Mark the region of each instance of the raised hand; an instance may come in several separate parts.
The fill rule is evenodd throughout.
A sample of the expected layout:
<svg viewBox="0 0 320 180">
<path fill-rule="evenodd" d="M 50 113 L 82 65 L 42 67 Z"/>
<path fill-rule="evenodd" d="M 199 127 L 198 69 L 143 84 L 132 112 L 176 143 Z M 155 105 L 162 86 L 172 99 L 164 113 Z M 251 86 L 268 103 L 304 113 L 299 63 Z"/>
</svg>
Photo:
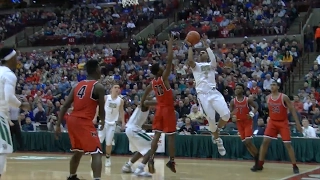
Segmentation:
<svg viewBox="0 0 320 180">
<path fill-rule="evenodd" d="M 173 34 L 169 33 L 168 36 L 168 40 L 166 42 L 167 44 L 171 43 L 172 44 L 175 40 L 175 38 Z"/>
<path fill-rule="evenodd" d="M 208 39 L 206 35 L 202 35 L 202 39 L 201 40 L 202 44 L 205 48 L 209 48 L 210 47 L 208 43 L 207 44 L 207 39 Z"/>
</svg>

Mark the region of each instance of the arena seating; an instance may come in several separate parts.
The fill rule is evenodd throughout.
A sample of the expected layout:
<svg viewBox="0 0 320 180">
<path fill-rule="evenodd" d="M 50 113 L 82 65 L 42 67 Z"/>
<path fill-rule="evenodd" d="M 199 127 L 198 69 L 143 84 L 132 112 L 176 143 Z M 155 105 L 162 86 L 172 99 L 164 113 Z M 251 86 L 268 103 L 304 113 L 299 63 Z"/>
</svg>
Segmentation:
<svg viewBox="0 0 320 180">
<path fill-rule="evenodd" d="M 0 24 L 1 22 L 0 32 L 1 36 L 0 37 L 0 41 L 4 40 L 13 35 L 21 31 L 26 27 L 37 26 L 42 26 L 47 22 L 55 18 L 55 13 L 54 13 L 50 11 L 36 10 L 26 12 L 24 11 L 19 11 L 13 14 L 0 15 Z"/>
<path fill-rule="evenodd" d="M 186 34 L 190 31 L 195 30 L 202 33 L 206 33 L 211 38 L 241 37 L 248 36 L 270 35 L 277 34 L 285 34 L 290 26 L 299 14 L 299 12 L 307 12 L 309 6 L 308 2 L 301 1 L 295 2 L 285 3 L 282 1 L 274 1 L 274 5 L 268 1 L 264 1 L 260 5 L 260 1 L 251 1 L 244 3 L 238 1 L 224 1 L 224 4 L 220 1 L 210 2 L 199 0 L 194 2 L 190 9 L 186 9 L 179 13 L 179 22 L 177 22 L 173 28 L 169 29 L 169 31 L 180 35 L 181 39 L 184 39 Z"/>
<path fill-rule="evenodd" d="M 132 35 L 139 32 L 152 22 L 154 18 L 166 18 L 173 10 L 177 8 L 179 4 L 172 3 L 168 4 L 156 4 L 156 6 L 146 6 L 149 4 L 140 4 L 139 6 L 126 9 L 110 8 L 102 8 L 104 9 L 97 8 L 93 9 L 87 8 L 76 8 L 70 12 L 66 11 L 61 17 L 58 17 L 58 20 L 50 21 L 42 32 L 37 33 L 29 37 L 32 46 L 45 46 L 73 44 L 111 43 L 118 42 L 130 39 Z"/>
<path fill-rule="evenodd" d="M 102 71 L 104 75 L 102 79 L 102 83 L 106 84 L 108 89 L 109 81 L 118 81 L 123 87 L 122 93 L 125 100 L 126 121 L 129 117 L 133 110 L 139 102 L 144 88 L 150 81 L 151 74 L 148 69 L 150 64 L 157 62 L 161 62 L 165 63 L 166 53 L 166 46 L 161 42 L 156 41 L 151 35 L 147 40 L 140 39 L 129 42 L 130 48 L 126 49 L 119 47 L 112 49 L 107 45 L 102 49 L 92 46 L 85 49 L 72 48 L 72 46 L 66 49 L 57 49 L 51 52 L 40 52 L 36 51 L 25 54 L 21 54 L 20 74 L 21 80 L 18 85 L 21 91 L 33 104 L 35 109 L 43 107 L 46 114 L 45 119 L 39 119 L 35 118 L 35 114 L 30 114 L 31 122 L 38 127 L 45 126 L 54 123 L 54 118 L 59 110 L 59 106 L 64 103 L 64 98 L 68 93 L 70 88 L 86 77 L 82 71 L 85 62 L 90 59 L 99 59 L 103 67 Z M 217 76 L 218 88 L 224 95 L 226 100 L 229 101 L 234 91 L 234 87 L 237 82 L 241 82 L 247 85 L 248 89 L 247 94 L 255 98 L 257 102 L 260 106 L 259 113 L 255 118 L 254 125 L 257 129 L 262 125 L 258 123 L 258 119 L 266 120 L 267 114 L 267 109 L 265 106 L 265 98 L 269 90 L 264 84 L 264 80 L 268 78 L 268 74 L 275 80 L 281 83 L 283 89 L 286 87 L 286 82 L 302 54 L 301 46 L 297 40 L 287 38 L 257 42 L 253 39 L 246 39 L 242 44 L 223 44 L 213 47 L 218 58 L 218 68 L 219 76 Z M 175 67 L 173 74 L 172 84 L 176 98 L 176 110 L 177 114 L 178 128 L 183 126 L 185 117 L 190 117 L 195 133 L 205 133 L 207 122 L 202 114 L 198 109 L 193 80 L 190 69 L 184 69 L 183 65 L 185 61 L 186 49 L 185 45 L 175 45 L 174 51 L 175 57 Z M 226 134 L 232 134 L 237 133 L 234 123 L 230 121 L 226 128 Z M 22 90 L 22 87 L 29 87 L 30 84 L 37 85 L 29 89 Z M 147 122 L 152 122 L 153 114 L 151 113 Z M 46 64 L 46 68 L 39 68 L 42 63 Z M 34 101 L 35 97 L 40 97 L 41 101 Z M 66 89 L 55 89 L 54 86 Z M 196 53 L 201 50 L 201 46 Z M 29 74 L 27 72 L 37 72 Z M 27 77 L 27 82 L 23 77 Z"/>
</svg>

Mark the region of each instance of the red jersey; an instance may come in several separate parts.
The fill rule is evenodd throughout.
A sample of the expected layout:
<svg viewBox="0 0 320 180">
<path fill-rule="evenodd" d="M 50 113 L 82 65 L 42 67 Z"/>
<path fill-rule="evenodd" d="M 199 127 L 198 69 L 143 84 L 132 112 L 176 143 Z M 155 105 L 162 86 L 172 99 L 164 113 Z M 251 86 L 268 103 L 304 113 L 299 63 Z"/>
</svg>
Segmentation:
<svg viewBox="0 0 320 180">
<path fill-rule="evenodd" d="M 270 120 L 285 121 L 288 119 L 287 107 L 286 106 L 284 103 L 283 98 L 284 93 L 279 93 L 279 95 L 277 99 L 272 99 L 272 96 L 270 95 L 267 100 L 268 110 L 269 108 L 269 114 Z"/>
<path fill-rule="evenodd" d="M 156 80 L 156 78 L 151 81 L 153 90 L 154 90 L 156 97 L 157 102 L 157 106 L 170 106 L 174 107 L 174 100 L 173 93 L 171 88 L 167 89 L 163 80 L 162 77 L 160 77 L 158 78 Z"/>
<path fill-rule="evenodd" d="M 92 97 L 93 93 L 92 95 L 94 85 L 98 82 L 94 80 L 83 80 L 78 83 L 74 89 L 74 93 L 73 96 L 74 100 L 73 105 L 73 110 L 71 114 L 69 115 L 72 117 L 76 117 L 86 119 L 88 119 L 88 122 L 92 123 L 92 121 L 94 118 L 96 113 L 96 109 L 98 105 L 98 102 Z"/>
<path fill-rule="evenodd" d="M 234 98 L 234 107 L 236 110 L 236 114 L 237 120 L 244 120 L 248 119 L 248 115 L 250 111 L 250 109 L 248 103 L 248 98 L 246 97 L 244 97 L 242 101 L 238 101 L 237 98 Z"/>
</svg>

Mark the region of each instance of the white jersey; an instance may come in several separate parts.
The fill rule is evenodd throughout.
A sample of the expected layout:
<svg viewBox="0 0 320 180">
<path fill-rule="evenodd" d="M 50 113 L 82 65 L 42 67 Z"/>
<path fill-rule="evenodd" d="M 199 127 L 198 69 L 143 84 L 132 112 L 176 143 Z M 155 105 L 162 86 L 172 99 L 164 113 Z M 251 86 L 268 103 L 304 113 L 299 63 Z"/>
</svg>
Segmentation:
<svg viewBox="0 0 320 180">
<path fill-rule="evenodd" d="M 119 119 L 120 107 L 122 99 L 121 99 L 118 95 L 116 99 L 112 99 L 111 95 L 106 95 L 104 110 L 105 108 L 105 120 L 106 124 L 115 124 L 118 119 Z"/>
<path fill-rule="evenodd" d="M 192 68 L 193 74 L 196 84 L 196 89 L 197 93 L 207 93 L 207 92 L 215 87 L 216 87 L 215 72 L 216 74 L 216 72 L 214 68 L 211 64 L 210 62 L 205 62 L 197 63 L 196 61 L 195 65 L 196 64 L 194 68 Z"/>
<path fill-rule="evenodd" d="M 141 111 L 141 107 L 139 105 L 134 111 L 131 116 L 129 120 L 126 125 L 127 128 L 131 128 L 139 130 L 143 129 L 141 128 L 142 126 L 146 121 L 149 114 L 149 110 L 144 112 Z"/>
<path fill-rule="evenodd" d="M 20 102 L 15 96 L 15 89 L 17 81 L 17 77 L 16 76 L 8 67 L 4 66 L 0 66 L 0 112 L 5 112 L 6 114 L 9 112 L 9 108 L 10 106 L 15 107 L 19 107 L 21 103 Z M 10 95 L 9 102 L 6 101 L 6 94 L 4 93 L 10 93 Z M 10 88 L 11 86 L 10 92 L 4 92 L 7 91 L 10 89 L 5 89 L 7 85 L 11 85 Z"/>
</svg>

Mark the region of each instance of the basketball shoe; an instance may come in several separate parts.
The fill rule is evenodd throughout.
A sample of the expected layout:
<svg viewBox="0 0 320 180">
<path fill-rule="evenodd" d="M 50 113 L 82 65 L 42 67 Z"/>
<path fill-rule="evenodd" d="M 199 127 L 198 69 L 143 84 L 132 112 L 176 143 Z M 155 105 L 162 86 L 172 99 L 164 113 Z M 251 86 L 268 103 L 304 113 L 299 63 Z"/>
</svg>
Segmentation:
<svg viewBox="0 0 320 180">
<path fill-rule="evenodd" d="M 125 173 L 132 173 L 133 172 L 131 167 L 127 162 L 122 168 L 122 172 Z"/>
<path fill-rule="evenodd" d="M 135 175 L 141 177 L 152 177 L 152 176 L 149 172 L 145 172 L 144 169 L 144 167 L 139 166 L 135 169 L 134 174 Z"/>
<path fill-rule="evenodd" d="M 66 179 L 69 180 L 81 180 L 76 176 L 78 175 L 72 175 L 71 177 L 71 175 Z"/>
<path fill-rule="evenodd" d="M 110 158 L 106 158 L 105 163 L 105 167 L 110 167 L 111 165 L 111 158 L 109 157 Z"/>
<path fill-rule="evenodd" d="M 212 142 L 215 144 L 217 144 L 218 151 L 221 156 L 224 156 L 226 153 L 226 151 L 223 144 L 223 141 L 220 137 L 216 139 L 215 140 L 213 135 L 212 138 Z"/>
</svg>

